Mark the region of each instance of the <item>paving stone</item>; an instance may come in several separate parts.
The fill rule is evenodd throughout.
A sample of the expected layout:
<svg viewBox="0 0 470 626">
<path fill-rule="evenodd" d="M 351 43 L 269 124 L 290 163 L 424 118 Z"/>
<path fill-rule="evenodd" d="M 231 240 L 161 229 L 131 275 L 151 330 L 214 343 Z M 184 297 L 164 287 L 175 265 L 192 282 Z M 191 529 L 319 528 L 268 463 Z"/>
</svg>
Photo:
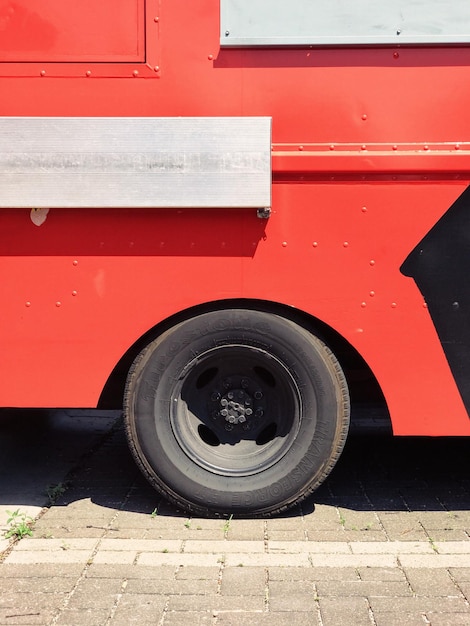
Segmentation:
<svg viewBox="0 0 470 626">
<path fill-rule="evenodd" d="M 460 542 L 461 541 L 455 542 L 451 541 L 445 542 L 434 541 L 434 546 L 439 554 L 467 554 L 469 557 L 469 563 L 470 561 L 470 541 Z"/>
<path fill-rule="evenodd" d="M 410 613 L 416 613 L 421 612 L 426 613 L 430 612 L 441 613 L 467 613 L 470 621 L 470 609 L 463 598 L 451 597 L 452 598 L 442 597 L 409 597 L 402 596 L 394 598 L 374 597 L 369 598 L 373 612 L 392 612 L 397 610 L 398 605 L 401 612 Z"/>
<path fill-rule="evenodd" d="M 269 609 L 276 612 L 288 611 L 286 612 L 306 612 L 316 615 L 318 607 L 315 594 L 311 592 L 310 593 L 300 594 L 299 593 L 286 596 L 280 596 L 274 595 L 273 597 L 269 596 Z"/>
<path fill-rule="evenodd" d="M 238 595 L 241 597 L 256 595 L 264 596 L 266 585 L 266 572 L 264 568 L 251 568 L 225 567 L 223 571 L 220 591 L 222 595 Z"/>
<path fill-rule="evenodd" d="M 17 593 L 7 592 L 0 595 L 0 609 L 13 609 L 19 612 L 33 612 L 37 610 L 49 609 L 59 607 L 62 603 L 66 595 L 65 593 L 28 593 Z"/>
<path fill-rule="evenodd" d="M 416 542 L 410 541 L 406 542 L 394 541 L 389 541 L 387 542 L 372 543 L 366 542 L 355 542 L 350 544 L 350 549 L 353 554 L 391 554 L 395 555 L 408 554 L 434 554 L 434 550 L 430 542 Z"/>
<path fill-rule="evenodd" d="M 250 554 L 264 553 L 265 550 L 264 541 L 233 541 L 223 540 L 210 542 L 189 540 L 185 542 L 184 551 L 186 553 L 202 553 L 206 554 L 210 553 L 215 554 L 243 553 Z"/>
<path fill-rule="evenodd" d="M 83 571 L 83 564 L 48 564 L 44 563 L 38 564 L 30 564 L 26 567 L 22 564 L 8 564 L 4 562 L 0 564 L 0 578 L 18 578 L 23 577 L 27 579 L 32 578 L 45 578 L 68 577 L 77 578 Z"/>
<path fill-rule="evenodd" d="M 217 566 L 225 560 L 222 554 L 182 554 L 160 553 L 151 552 L 147 553 L 138 554 L 136 558 L 136 565 L 151 565 L 158 567 L 163 565 L 186 566 L 203 566 L 208 567 L 213 566 Z"/>
<path fill-rule="evenodd" d="M 217 616 L 217 626 L 277 626 L 317 626 L 319 623 L 317 615 L 313 613 L 292 611 L 288 612 L 274 612 L 270 611 L 269 613 L 263 613 L 259 612 L 253 613 L 248 612 L 220 613 Z"/>
<path fill-rule="evenodd" d="M 221 596 L 215 595 L 211 596 L 195 595 L 187 595 L 185 596 L 170 596 L 168 599 L 168 611 L 186 611 L 190 606 L 192 610 L 203 611 L 233 611 L 237 610 L 250 611 L 263 611 L 265 604 L 265 597 L 246 596 L 241 598 L 236 596 Z"/>
<path fill-rule="evenodd" d="M 358 580 L 358 574 L 354 567 L 345 568 L 299 567 L 270 567 L 268 571 L 269 581 L 311 581 L 315 582 L 319 581 L 338 580 Z"/>
<path fill-rule="evenodd" d="M 433 613 L 426 613 L 427 623 L 432 625 L 430 626 L 468 626 L 470 623 L 470 617 L 468 613 L 443 613 L 439 614 Z"/>
<path fill-rule="evenodd" d="M 310 554 L 311 563 L 315 567 L 366 567 L 395 567 L 397 563 L 395 555 L 385 554 Z"/>
<path fill-rule="evenodd" d="M 167 604 L 167 597 L 153 594 L 124 594 L 120 599 L 115 612 L 111 623 L 135 624 L 139 625 L 145 623 L 158 624 L 162 617 Z"/>
<path fill-rule="evenodd" d="M 280 567 L 293 566 L 303 566 L 307 567 L 310 565 L 309 556 L 307 553 L 301 554 L 275 554 L 257 553 L 248 554 L 244 553 L 232 554 L 230 553 L 225 556 L 225 562 L 226 566 L 265 567 L 271 567 L 276 566 Z"/>
<path fill-rule="evenodd" d="M 9 564 L 20 564 L 29 565 L 50 563 L 51 564 L 70 564 L 79 563 L 86 564 L 92 554 L 92 550 L 64 550 L 47 552 L 47 551 L 13 551 L 5 558 L 4 563 Z"/>
<path fill-rule="evenodd" d="M 274 598 L 298 595 L 307 595 L 312 597 L 316 595 L 316 584 L 312 581 L 277 581 L 273 580 L 268 582 L 269 596 L 270 599 Z"/>
<path fill-rule="evenodd" d="M 138 593 L 149 594 L 153 593 L 166 596 L 173 595 L 216 595 L 218 588 L 218 581 L 216 576 L 213 580 L 169 580 L 153 579 L 149 580 L 133 579 L 128 581 L 125 591 L 126 594 Z"/>
<path fill-rule="evenodd" d="M 67 608 L 59 614 L 56 624 L 59 626 L 100 626 L 106 624 L 110 611 L 97 608 L 86 609 L 82 608 L 77 610 Z"/>
<path fill-rule="evenodd" d="M 374 612 L 373 616 L 376 626 L 430 626 L 430 624 L 423 613 L 405 613 L 400 610 L 400 607 L 397 603 L 396 611 L 392 612 Z M 434 621 L 432 625 L 434 626 Z"/>
<path fill-rule="evenodd" d="M 212 626 L 214 622 L 214 618 L 211 612 L 198 612 L 189 610 L 185 612 L 173 612 L 169 611 L 164 614 L 163 626 Z"/>
<path fill-rule="evenodd" d="M 106 551 L 100 551 L 94 555 L 92 560 L 94 564 L 119 565 L 127 564 L 128 565 L 132 565 L 136 560 L 138 555 L 138 551 L 114 551 L 108 550 Z"/>
<path fill-rule="evenodd" d="M 343 624 L 350 626 L 371 626 L 371 620 L 367 601 L 363 598 L 324 598 L 320 597 L 319 602 L 322 624 L 324 626 L 336 626 Z"/>
<path fill-rule="evenodd" d="M 470 582 L 470 566 L 468 567 L 456 567 L 458 568 L 453 567 L 449 569 L 450 575 L 458 582 Z M 1 568 L 0 571 L 1 573 Z"/>
<path fill-rule="evenodd" d="M 359 596 L 363 597 L 382 596 L 392 597 L 397 596 L 403 597 L 412 595 L 410 588 L 406 582 L 392 581 L 347 581 L 321 582 L 316 583 L 317 590 L 319 597 L 328 597 L 333 596 L 341 598 Z"/>
<path fill-rule="evenodd" d="M 35 539 L 31 538 L 26 538 L 15 545 L 15 553 L 27 551 L 28 552 L 42 551 L 51 552 L 57 552 L 73 550 L 84 550 L 93 551 L 98 544 L 98 541 L 92 538 L 72 538 L 72 537 L 66 541 L 62 539 L 46 538 L 39 538 Z"/>
<path fill-rule="evenodd" d="M 470 582 L 460 582 L 459 584 L 458 582 L 458 587 L 464 595 L 469 603 L 470 603 Z"/>
<path fill-rule="evenodd" d="M 423 555 L 415 554 L 417 555 L 402 554 L 398 556 L 400 564 L 404 568 L 446 568 L 465 567 L 470 562 L 470 555 L 466 554 L 443 554 Z"/>
<path fill-rule="evenodd" d="M 156 567 L 137 566 L 131 565 L 114 565 L 111 567 L 108 565 L 93 564 L 87 568 L 86 575 L 87 578 L 108 578 L 147 580 L 147 579 L 170 580 L 174 580 L 176 570 L 174 566 L 164 567 L 166 566 Z"/>
<path fill-rule="evenodd" d="M 9 577 L 7 578 L 0 578 L 0 594 L 13 593 L 17 594 L 26 593 L 66 593 L 71 591 L 75 585 L 75 578 L 69 577 L 51 577 L 35 578 L 27 577 L 15 578 Z"/>
<path fill-rule="evenodd" d="M 452 580 L 447 570 L 443 569 L 407 569 L 405 572 L 413 593 L 420 596 L 460 596 L 459 590 Z"/>
<path fill-rule="evenodd" d="M 5 625 L 11 625 L 15 626 L 20 625 L 24 626 L 49 625 L 57 610 L 48 610 L 28 609 L 24 610 L 18 609 L 13 610 L 9 609 L 5 610 L 0 608 L 0 624 Z"/>
<path fill-rule="evenodd" d="M 347 542 L 329 542 L 307 541 L 267 541 L 268 553 L 281 554 L 305 553 L 322 554 L 326 553 L 331 554 L 351 554 L 351 549 Z"/>
<path fill-rule="evenodd" d="M 175 575 L 176 580 L 210 580 L 217 579 L 221 568 L 221 564 L 217 564 L 215 567 L 193 566 L 194 565 L 183 566 L 179 567 L 176 572 Z"/>
<path fill-rule="evenodd" d="M 131 539 L 105 538 L 99 544 L 99 551 L 112 551 L 147 552 L 180 552 L 183 546 L 183 540 L 176 539 L 170 540 Z"/>
<path fill-rule="evenodd" d="M 94 606 L 99 609 L 112 608 L 116 600 L 117 595 L 121 592 L 123 580 L 117 579 L 85 579 L 80 582 L 78 587 L 74 592 L 68 602 L 68 608 L 73 609 L 93 609 Z"/>
<path fill-rule="evenodd" d="M 392 568 L 364 567 L 366 568 L 360 567 L 357 572 L 361 580 L 366 581 L 397 581 L 406 582 L 406 578 L 404 572 L 400 569 L 396 567 Z"/>
</svg>

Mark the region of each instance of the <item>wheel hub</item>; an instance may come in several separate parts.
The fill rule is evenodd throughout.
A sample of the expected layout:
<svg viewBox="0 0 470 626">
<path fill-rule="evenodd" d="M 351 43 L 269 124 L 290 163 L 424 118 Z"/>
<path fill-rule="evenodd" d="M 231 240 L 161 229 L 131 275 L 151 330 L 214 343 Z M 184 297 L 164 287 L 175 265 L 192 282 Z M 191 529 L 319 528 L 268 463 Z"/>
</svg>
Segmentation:
<svg viewBox="0 0 470 626">
<path fill-rule="evenodd" d="M 242 389 L 236 389 L 238 390 L 230 391 L 221 398 L 220 403 L 220 414 L 228 423 L 235 424 L 244 423 L 253 413 L 253 399 Z"/>
<path fill-rule="evenodd" d="M 265 414 L 264 399 L 264 393 L 259 387 L 247 378 L 234 377 L 236 378 L 225 378 L 211 394 L 212 412 L 212 418 L 223 424 L 226 430 L 231 430 L 238 425 L 242 425 L 244 430 L 250 430 L 259 420 Z"/>
</svg>

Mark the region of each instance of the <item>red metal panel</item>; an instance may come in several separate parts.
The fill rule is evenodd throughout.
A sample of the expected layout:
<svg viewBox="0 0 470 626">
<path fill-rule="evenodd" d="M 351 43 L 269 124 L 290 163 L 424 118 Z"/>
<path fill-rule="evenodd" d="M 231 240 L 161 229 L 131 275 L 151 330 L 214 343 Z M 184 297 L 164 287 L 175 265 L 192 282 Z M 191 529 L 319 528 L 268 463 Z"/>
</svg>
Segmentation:
<svg viewBox="0 0 470 626">
<path fill-rule="evenodd" d="M 102 0 L 98 2 L 91 0 L 82 0 L 78 2 L 70 0 L 16 0 L 12 2 L 3 2 L 0 6 L 0 59 L 4 62 L 83 62 L 90 61 L 101 62 L 144 61 L 144 0 Z"/>
<path fill-rule="evenodd" d="M 174 313 L 201 303 L 234 298 L 251 298 L 278 302 L 305 311 L 333 327 L 364 356 L 384 390 L 396 434 L 470 435 L 470 422 L 428 310 L 414 280 L 400 272 L 401 264 L 469 184 L 470 96 L 468 78 L 470 48 L 219 50 L 219 0 L 163 0 L 146 5 L 147 63 L 99 64 L 47 64 L 40 78 L 41 64 L 3 64 L 19 77 L 21 70 L 38 78 L 1 78 L 0 115 L 197 116 L 265 115 L 273 117 L 273 215 L 268 221 L 257 219 L 254 211 L 169 211 L 52 210 L 41 227 L 32 224 L 28 210 L 0 211 L 0 274 L 2 278 L 0 341 L 4 358 L 0 360 L 0 404 L 27 406 L 94 405 L 111 370 L 128 347 L 150 328 Z M 159 80 L 132 80 L 134 69 L 137 77 L 153 75 Z M 91 78 L 105 74 L 116 78 L 86 80 L 87 70 Z"/>
<path fill-rule="evenodd" d="M 88 0 L 77 2 L 58 0 L 17 0 L 0 4 L 0 75 L 11 76 L 122 76 L 154 75 L 156 36 L 157 23 L 155 19 L 156 0 L 103 0 L 99 2 Z"/>
</svg>

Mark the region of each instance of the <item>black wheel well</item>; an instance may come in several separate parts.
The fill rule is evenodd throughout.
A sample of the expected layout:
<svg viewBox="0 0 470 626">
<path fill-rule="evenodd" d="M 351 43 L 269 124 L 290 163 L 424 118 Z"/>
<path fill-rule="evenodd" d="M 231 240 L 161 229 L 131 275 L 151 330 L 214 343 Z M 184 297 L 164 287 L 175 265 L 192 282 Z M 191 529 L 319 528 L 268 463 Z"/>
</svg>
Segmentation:
<svg viewBox="0 0 470 626">
<path fill-rule="evenodd" d="M 280 315 L 298 324 L 319 336 L 329 347 L 335 355 L 341 365 L 346 377 L 350 393 L 354 420 L 354 406 L 360 405 L 377 406 L 382 406 L 386 412 L 386 406 L 384 397 L 380 387 L 371 369 L 355 348 L 333 329 L 326 324 L 306 313 L 285 305 L 264 301 L 243 300 L 239 299 L 212 302 L 183 311 L 163 321 L 151 329 L 126 351 L 111 373 L 104 387 L 99 400 L 98 408 L 109 409 L 122 409 L 125 382 L 128 372 L 134 360 L 144 347 L 166 330 L 176 324 L 197 314 L 227 308 L 247 308 Z"/>
</svg>

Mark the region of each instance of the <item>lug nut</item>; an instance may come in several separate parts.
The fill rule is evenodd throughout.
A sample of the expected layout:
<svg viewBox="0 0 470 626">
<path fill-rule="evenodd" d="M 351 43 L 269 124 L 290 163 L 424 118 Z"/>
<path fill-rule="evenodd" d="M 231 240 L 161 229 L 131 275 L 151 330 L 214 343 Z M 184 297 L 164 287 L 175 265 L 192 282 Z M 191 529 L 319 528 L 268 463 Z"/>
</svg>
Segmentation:
<svg viewBox="0 0 470 626">
<path fill-rule="evenodd" d="M 259 400 L 263 398 L 263 394 L 262 391 L 258 390 L 259 391 L 255 391 L 254 395 L 255 399 Z"/>
</svg>

